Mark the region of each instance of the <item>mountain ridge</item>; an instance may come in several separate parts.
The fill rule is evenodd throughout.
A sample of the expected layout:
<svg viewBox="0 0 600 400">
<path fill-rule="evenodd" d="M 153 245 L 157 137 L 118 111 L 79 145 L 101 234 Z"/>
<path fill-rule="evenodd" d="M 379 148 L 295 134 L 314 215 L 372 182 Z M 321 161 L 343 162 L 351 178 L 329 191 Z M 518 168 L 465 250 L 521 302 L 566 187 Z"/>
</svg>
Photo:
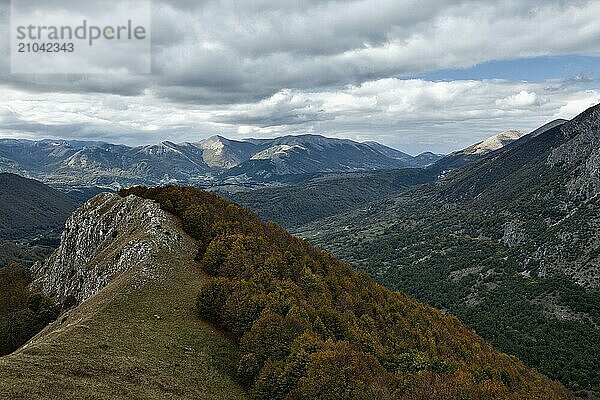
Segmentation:
<svg viewBox="0 0 600 400">
<path fill-rule="evenodd" d="M 400 294 L 387 291 L 330 257 L 271 224 L 264 224 L 246 210 L 213 195 L 190 188 L 167 187 L 156 189 L 137 188 L 117 194 L 100 194 L 73 214 L 64 233 L 62 247 L 81 249 L 77 253 L 58 250 L 53 258 L 35 268 L 36 281 L 65 308 L 80 302 L 23 347 L 0 361 L 0 394 L 13 399 L 47 399 L 68 396 L 107 399 L 139 397 L 148 398 L 243 398 L 268 399 L 290 393 L 311 400 L 339 394 L 340 387 L 350 391 L 352 398 L 404 399 L 446 398 L 458 390 L 487 398 L 566 399 L 571 397 L 561 386 L 526 368 L 517 360 L 498 352 L 454 319 Z M 230 281 L 232 292 L 221 301 L 203 302 Z M 387 325 L 385 347 L 379 348 L 377 336 L 370 336 L 383 325 Z M 229 261 L 218 256 L 220 246 L 234 244 Z M 273 258 L 262 264 L 263 245 L 272 246 Z M 291 375 L 276 366 L 283 362 L 297 372 Z M 236 313 L 219 310 L 233 303 Z M 253 243 L 243 244 L 245 235 L 252 235 Z M 122 257 L 125 269 L 113 268 Z M 305 290 L 316 291 L 314 296 L 302 297 Z M 291 275 L 284 279 L 271 274 L 277 272 Z M 253 361 L 264 356 L 256 371 Z M 237 262 L 238 268 L 228 269 L 229 262 Z M 252 303 L 264 309 L 253 313 Z M 351 374 L 341 381 L 336 374 Z M 374 348 L 361 341 L 373 340 Z M 396 384 L 394 376 L 406 376 Z M 378 316 L 379 312 L 387 313 L 385 320 Z M 247 251 L 250 258 L 237 256 Z M 286 384 L 272 386 L 277 380 Z M 186 232 L 195 233 L 195 241 Z M 97 274 L 102 269 L 110 275 Z"/>
<path fill-rule="evenodd" d="M 35 285 L 44 289 L 67 311 L 16 352 L 0 359 L 0 397 L 18 400 L 76 398 L 115 399 L 119 398 L 238 399 L 248 398 L 240 386 L 232 377 L 237 350 L 219 328 L 196 318 L 192 309 L 196 294 L 207 279 L 192 258 L 197 244 L 182 232 L 180 222 L 160 209 L 156 203 L 131 196 L 126 198 L 106 193 L 92 199 L 70 217 L 60 247 L 49 260 L 34 266 Z"/>
<path fill-rule="evenodd" d="M 382 145 L 375 147 L 345 139 L 328 138 L 317 135 L 282 136 L 274 139 L 247 139 L 239 141 L 215 136 L 196 142 L 175 143 L 168 141 L 136 147 L 99 142 L 59 140 L 44 140 L 38 141 L 11 139 L 0 139 L 0 171 L 10 172 L 39 179 L 48 183 L 75 186 L 96 186 L 117 188 L 139 184 L 154 185 L 158 184 L 181 183 L 202 186 L 211 186 L 224 180 L 235 183 L 261 182 L 286 179 L 282 176 L 299 174 L 397 168 L 411 166 L 422 166 L 434 160 L 435 156 L 412 157 L 407 155 L 401 159 L 385 155 L 401 153 Z"/>
<path fill-rule="evenodd" d="M 517 130 L 508 130 L 492 136 L 461 151 L 464 154 L 469 154 L 482 155 L 502 148 L 526 135 L 526 132 Z"/>
</svg>

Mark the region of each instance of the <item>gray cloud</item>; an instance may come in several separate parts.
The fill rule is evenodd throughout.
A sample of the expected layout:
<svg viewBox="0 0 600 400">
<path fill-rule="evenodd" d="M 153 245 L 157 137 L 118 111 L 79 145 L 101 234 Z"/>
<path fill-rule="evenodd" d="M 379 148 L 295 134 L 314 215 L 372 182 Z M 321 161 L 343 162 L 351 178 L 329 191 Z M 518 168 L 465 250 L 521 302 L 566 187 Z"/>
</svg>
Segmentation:
<svg viewBox="0 0 600 400">
<path fill-rule="evenodd" d="M 409 75 L 442 68 L 465 67 L 483 61 L 539 55 L 574 53 L 600 54 L 600 27 L 595 16 L 600 15 L 600 3 L 593 1 L 506 1 L 500 2 L 419 0 L 285 1 L 267 0 L 244 2 L 230 0 L 200 1 L 154 0 L 153 5 L 153 73 L 149 76 L 74 76 L 51 80 L 47 77 L 5 76 L 3 81 L 28 87 L 39 86 L 44 90 L 65 90 L 109 92 L 130 95 L 137 94 L 145 88 L 151 88 L 159 96 L 178 101 L 205 103 L 232 103 L 267 97 L 284 88 L 299 89 L 327 88 L 393 76 Z M 6 19 L 6 1 L 0 13 Z M 73 0 L 52 0 L 55 4 Z"/>
<path fill-rule="evenodd" d="M 593 75 L 585 74 L 562 81 L 538 82 L 473 81 L 435 82 L 397 79 L 432 70 L 467 67 L 479 62 L 543 55 L 581 54 L 600 55 L 599 1 L 489 1 L 389 0 L 312 1 L 153 0 L 152 43 L 153 71 L 148 75 L 110 74 L 69 75 L 8 75 L 8 1 L 2 0 L 0 6 L 0 107 L 13 114 L 0 114 L 0 131 L 4 135 L 81 137 L 139 144 L 161 139 L 193 140 L 219 132 L 233 137 L 266 136 L 311 132 L 362 140 L 376 139 L 413 152 L 424 150 L 449 151 L 507 128 L 531 129 L 553 117 L 574 115 L 589 103 L 600 100 Z M 98 53 L 99 68 L 110 65 L 110 58 Z"/>
</svg>

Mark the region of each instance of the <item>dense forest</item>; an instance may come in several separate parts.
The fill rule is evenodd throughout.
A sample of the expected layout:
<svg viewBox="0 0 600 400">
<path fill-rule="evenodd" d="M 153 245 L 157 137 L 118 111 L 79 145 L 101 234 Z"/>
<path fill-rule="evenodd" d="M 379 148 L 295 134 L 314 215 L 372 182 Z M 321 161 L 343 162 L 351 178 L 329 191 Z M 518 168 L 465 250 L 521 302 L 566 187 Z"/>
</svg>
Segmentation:
<svg viewBox="0 0 600 400">
<path fill-rule="evenodd" d="M 389 227 L 377 241 L 361 240 L 362 235 L 345 247 L 343 254 L 345 258 L 365 259 L 359 265 L 388 287 L 404 291 L 435 307 L 448 310 L 504 352 L 517 355 L 528 365 L 536 367 L 575 390 L 600 390 L 600 330 L 596 328 L 600 320 L 600 298 L 598 290 L 586 290 L 564 275 L 540 276 L 535 272 L 524 274 L 516 254 L 501 244 L 498 237 L 490 236 L 490 231 L 478 225 L 477 214 L 455 209 L 452 216 L 428 215 L 427 226 L 418 231 L 412 228 Z"/>
<path fill-rule="evenodd" d="M 28 242 L 15 242 L 13 241 L 0 239 L 0 268 L 10 265 L 16 262 L 27 268 L 31 267 L 36 261 L 42 260 L 50 255 L 57 246 L 59 240 L 57 239 L 52 240 L 46 239 Z"/>
<path fill-rule="evenodd" d="M 600 296 L 598 272 L 600 209 L 597 181 L 594 176 L 600 120 L 600 107 L 594 107 L 564 126 L 556 127 L 517 145 L 496 152 L 456 171 L 448 173 L 434 183 L 427 184 L 296 229 L 297 233 L 362 270 L 390 289 L 399 290 L 435 307 L 450 312 L 502 351 L 516 355 L 527 364 L 560 381 L 580 395 L 596 399 L 600 393 Z M 557 157 L 555 164 L 549 163 L 555 153 L 576 157 L 570 164 Z M 570 148 L 582 143 L 586 146 L 575 151 Z"/>
<path fill-rule="evenodd" d="M 383 288 L 366 275 L 354 271 L 346 264 L 290 235 L 276 225 L 262 222 L 248 210 L 211 194 L 191 188 L 167 187 L 154 189 L 134 188 L 120 192 L 124 196 L 132 194 L 158 201 L 163 208 L 181 218 L 185 230 L 198 241 L 197 259 L 211 278 L 198 295 L 196 307 L 199 317 L 209 319 L 229 331 L 240 347 L 242 355 L 238 362 L 237 377 L 256 399 L 549 399 L 570 397 L 563 387 L 525 366 L 515 358 L 500 353 L 453 317 L 421 304 L 406 296 Z"/>
<path fill-rule="evenodd" d="M 58 316 L 59 309 L 49 298 L 38 291 L 29 289 L 32 277 L 28 271 L 17 264 L 13 264 L 5 268 L 0 268 L 0 356 L 9 354 L 25 343 Z"/>
</svg>

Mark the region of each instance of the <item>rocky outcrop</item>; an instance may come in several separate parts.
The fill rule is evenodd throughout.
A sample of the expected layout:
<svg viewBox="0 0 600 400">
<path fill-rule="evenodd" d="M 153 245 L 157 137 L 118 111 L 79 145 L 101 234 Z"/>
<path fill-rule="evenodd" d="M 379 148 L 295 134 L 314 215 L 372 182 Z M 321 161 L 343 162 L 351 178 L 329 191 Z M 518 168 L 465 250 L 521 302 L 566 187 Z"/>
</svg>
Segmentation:
<svg viewBox="0 0 600 400">
<path fill-rule="evenodd" d="M 517 219 L 515 219 L 505 223 L 504 228 L 504 234 L 503 232 L 502 242 L 509 247 L 512 247 L 521 244 L 526 238 L 525 230 L 523 227 L 523 222 Z"/>
<path fill-rule="evenodd" d="M 508 130 L 492 136 L 481 142 L 475 144 L 463 150 L 460 153 L 481 156 L 499 149 L 517 140 L 526 134 L 526 132 L 517 130 Z"/>
<path fill-rule="evenodd" d="M 589 109 L 562 127 L 561 132 L 568 141 L 552 151 L 548 158 L 548 163 L 553 166 L 564 165 L 573 172 L 567 187 L 570 193 L 579 199 L 586 200 L 593 198 L 600 193 L 600 105 Z"/>
<path fill-rule="evenodd" d="M 73 301 L 80 302 L 92 296 L 106 286 L 113 278 L 133 267 L 142 268 L 142 273 L 136 274 L 136 278 L 142 280 L 136 284 L 141 285 L 145 281 L 158 278 L 153 270 L 151 259 L 159 250 L 167 248 L 172 251 L 176 251 L 181 242 L 181 237 L 176 227 L 177 221 L 152 201 L 132 196 L 124 198 L 116 194 L 102 193 L 93 198 L 73 213 L 66 223 L 59 248 L 45 261 L 35 264 L 33 268 L 34 284 L 39 286 L 44 292 L 62 304 Z"/>
</svg>

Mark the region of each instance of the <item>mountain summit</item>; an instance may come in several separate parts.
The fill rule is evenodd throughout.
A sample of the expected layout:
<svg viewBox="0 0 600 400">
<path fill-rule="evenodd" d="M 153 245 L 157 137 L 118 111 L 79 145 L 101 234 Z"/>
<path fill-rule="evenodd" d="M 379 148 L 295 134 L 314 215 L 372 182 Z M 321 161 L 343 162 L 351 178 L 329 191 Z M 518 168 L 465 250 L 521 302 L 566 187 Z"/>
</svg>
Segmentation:
<svg viewBox="0 0 600 400">
<path fill-rule="evenodd" d="M 251 158 L 255 154 L 261 150 L 261 147 L 249 142 L 243 141 L 234 141 L 217 135 L 192 144 L 203 150 L 203 160 L 209 167 L 229 169 L 238 165 Z"/>
<path fill-rule="evenodd" d="M 508 130 L 492 136 L 481 142 L 473 145 L 461 151 L 466 154 L 471 154 L 480 156 L 499 149 L 516 140 L 524 136 L 527 132 L 516 130 Z"/>
</svg>

